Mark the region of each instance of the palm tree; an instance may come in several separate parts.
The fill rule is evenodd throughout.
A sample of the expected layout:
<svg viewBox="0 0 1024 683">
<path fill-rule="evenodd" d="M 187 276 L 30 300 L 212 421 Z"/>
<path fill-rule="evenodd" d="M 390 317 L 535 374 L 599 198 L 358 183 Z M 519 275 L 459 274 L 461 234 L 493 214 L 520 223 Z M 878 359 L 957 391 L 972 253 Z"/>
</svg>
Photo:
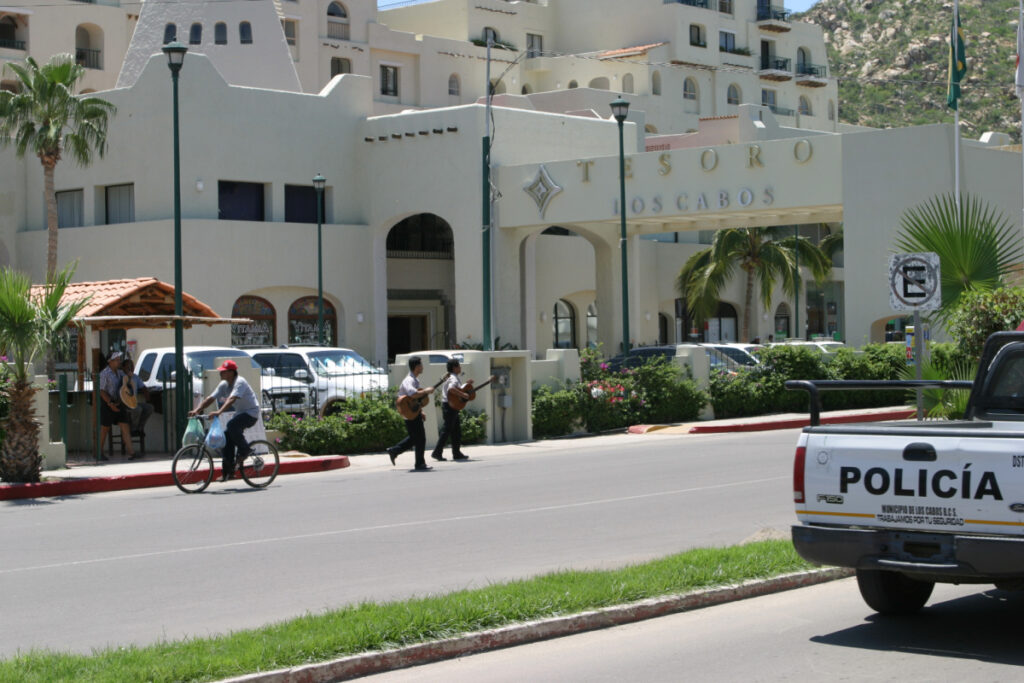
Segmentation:
<svg viewBox="0 0 1024 683">
<path fill-rule="evenodd" d="M 901 219 L 901 229 L 896 238 L 895 247 L 905 253 L 934 252 L 939 255 L 941 272 L 941 304 L 937 314 L 940 320 L 946 321 L 955 308 L 962 294 L 967 291 L 989 291 L 1000 287 L 1022 257 L 1020 239 L 1016 229 L 1002 214 L 985 204 L 980 198 L 970 195 L 963 195 L 958 209 L 954 193 L 946 193 L 908 210 Z"/>
<path fill-rule="evenodd" d="M 115 106 L 100 98 L 75 96 L 73 90 L 86 71 L 69 54 L 54 55 L 45 65 L 41 66 L 31 57 L 27 57 L 24 65 L 9 63 L 5 66 L 16 75 L 19 82 L 19 92 L 0 91 L 0 147 L 14 143 L 19 159 L 30 151 L 38 157 L 43 167 L 48 237 L 46 273 L 47 282 L 55 277 L 57 265 L 58 223 L 56 198 L 54 186 L 54 169 L 66 152 L 78 165 L 87 166 L 91 161 L 94 149 L 102 158 L 106 148 L 108 117 L 116 112 Z"/>
<path fill-rule="evenodd" d="M 734 276 L 737 267 L 746 273 L 745 301 L 741 339 L 749 339 L 750 322 L 752 314 L 755 280 L 758 285 L 765 310 L 770 308 L 773 288 L 780 282 L 785 295 L 793 296 L 798 288 L 797 257 L 800 265 L 809 268 L 814 278 L 823 281 L 832 267 L 829 259 L 820 249 L 806 238 L 794 236 L 791 228 L 781 227 L 719 229 L 714 235 L 711 246 L 690 257 L 677 277 L 676 287 L 691 313 L 700 321 L 712 317 L 717 309 L 721 291 Z"/>
<path fill-rule="evenodd" d="M 33 398 L 36 390 L 29 375 L 29 365 L 40 351 L 52 348 L 60 342 L 63 332 L 86 303 L 88 299 L 67 303 L 61 301 L 74 271 L 70 265 L 49 280 L 41 296 L 30 296 L 31 281 L 26 275 L 7 267 L 0 269 L 0 348 L 4 348 L 12 367 L 12 380 L 6 388 L 9 411 L 5 426 L 6 432 L 0 451 L 0 480 L 11 482 L 38 482 L 40 477 L 41 457 L 39 450 L 39 425 L 35 419 Z"/>
</svg>

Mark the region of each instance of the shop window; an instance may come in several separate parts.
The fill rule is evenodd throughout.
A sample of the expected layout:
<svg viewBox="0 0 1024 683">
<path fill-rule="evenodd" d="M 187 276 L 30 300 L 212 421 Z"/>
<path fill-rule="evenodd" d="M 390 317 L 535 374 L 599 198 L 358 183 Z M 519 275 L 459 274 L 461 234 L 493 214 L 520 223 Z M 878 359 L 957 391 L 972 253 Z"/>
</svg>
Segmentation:
<svg viewBox="0 0 1024 683">
<path fill-rule="evenodd" d="M 318 344 L 318 296 L 307 296 L 296 300 L 289 308 L 288 317 L 288 344 Z M 332 346 L 337 344 L 336 330 L 337 326 L 337 317 L 334 306 L 325 298 L 323 302 L 324 336 L 325 342 Z"/>
<path fill-rule="evenodd" d="M 237 299 L 232 308 L 232 318 L 250 318 L 253 322 L 249 324 L 231 324 L 231 345 L 236 347 L 249 346 L 276 346 L 276 312 L 273 306 L 265 299 L 254 296 L 242 296 Z"/>
</svg>

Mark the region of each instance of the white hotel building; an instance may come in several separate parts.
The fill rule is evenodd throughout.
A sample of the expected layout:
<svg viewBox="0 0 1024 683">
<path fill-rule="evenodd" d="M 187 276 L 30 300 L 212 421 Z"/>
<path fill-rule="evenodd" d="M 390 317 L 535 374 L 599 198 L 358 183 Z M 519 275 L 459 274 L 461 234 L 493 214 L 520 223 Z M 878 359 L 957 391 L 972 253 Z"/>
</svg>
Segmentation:
<svg viewBox="0 0 1024 683">
<path fill-rule="evenodd" d="M 323 237 L 324 286 L 334 341 L 380 362 L 399 353 L 479 341 L 482 333 L 482 138 L 492 134 L 492 333 L 504 343 L 531 350 L 602 343 L 610 353 L 622 343 L 618 129 L 608 105 L 621 94 L 632 104 L 625 129 L 629 328 L 633 343 L 687 342 L 693 329 L 673 285 L 681 266 L 719 228 L 785 225 L 816 236 L 843 223 L 846 253 L 823 287 L 806 278 L 798 301 L 757 302 L 753 337 L 833 334 L 855 345 L 884 339 L 886 323 L 899 316 L 888 307 L 887 259 L 902 211 L 953 188 L 953 131 L 950 125 L 880 131 L 838 125 L 836 81 L 829 76 L 821 30 L 762 0 L 433 0 L 378 9 L 375 0 L 232 0 L 130 4 L 25 0 L 17 7 L 0 7 L 0 62 L 70 51 L 88 68 L 83 90 L 98 91 L 117 107 L 106 156 L 84 170 L 65 160 L 55 170 L 61 221 L 59 263 L 78 259 L 77 281 L 150 276 L 173 282 L 171 78 L 160 46 L 173 38 L 189 46 L 180 79 L 184 289 L 219 312 L 257 318 L 260 336 L 236 328 L 234 341 L 282 344 L 308 328 L 317 293 L 316 173 L 326 176 Z M 35 158 L 17 160 L 10 148 L 0 151 L 0 259 L 43 279 L 46 243 L 41 167 Z M 962 191 L 977 193 L 1011 217 L 1020 216 L 1021 159 L 1001 133 L 962 146 Z M 718 315 L 700 335 L 735 341 L 744 302 L 740 278 L 725 290 Z M 185 343 L 228 343 L 228 329 L 189 330 Z M 128 331 L 141 347 L 169 344 L 168 332 Z M 488 67 L 495 94 L 490 122 L 485 104 Z M 486 39 L 503 45 L 487 58 Z"/>
</svg>

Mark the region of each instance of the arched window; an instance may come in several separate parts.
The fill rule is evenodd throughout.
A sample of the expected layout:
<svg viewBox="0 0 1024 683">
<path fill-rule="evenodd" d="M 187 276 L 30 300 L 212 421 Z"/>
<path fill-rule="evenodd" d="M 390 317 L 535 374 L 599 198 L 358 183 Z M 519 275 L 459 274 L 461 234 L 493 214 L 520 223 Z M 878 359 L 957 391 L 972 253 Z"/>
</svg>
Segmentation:
<svg viewBox="0 0 1024 683">
<path fill-rule="evenodd" d="M 252 324 L 231 324 L 231 345 L 236 347 L 245 346 L 276 346 L 276 312 L 271 303 L 261 297 L 251 296 L 242 296 L 237 299 L 232 307 L 232 318 L 248 318 L 252 320 Z"/>
<path fill-rule="evenodd" d="M 836 119 L 836 113 L 835 106 L 834 102 L 830 100 L 828 103 L 828 120 L 834 122 Z"/>
<path fill-rule="evenodd" d="M 698 95 L 696 81 L 692 78 L 686 78 L 684 82 L 683 95 L 684 99 L 695 101 L 698 99 Z"/>
<path fill-rule="evenodd" d="M 239 25 L 239 40 L 241 44 L 252 44 L 253 40 L 252 35 L 252 30 L 250 22 L 246 21 L 242 21 Z"/>
<path fill-rule="evenodd" d="M 590 81 L 588 87 L 595 89 L 608 90 L 610 86 L 609 83 L 609 79 L 606 77 L 596 77 Z"/>
<path fill-rule="evenodd" d="M 350 23 L 347 11 L 341 3 L 337 2 L 333 2 L 328 6 L 327 13 L 327 37 L 340 40 L 350 40 Z"/>
<path fill-rule="evenodd" d="M 727 104 L 734 105 L 738 105 L 741 99 L 741 95 L 739 86 L 735 84 L 729 84 L 727 92 Z"/>
<path fill-rule="evenodd" d="M 737 313 L 735 307 L 728 303 L 720 301 L 715 316 L 706 321 L 706 342 L 737 342 Z"/>
<path fill-rule="evenodd" d="M 774 317 L 774 336 L 776 341 L 781 341 L 791 336 L 790 332 L 791 328 L 791 322 L 790 309 L 787 303 L 780 303 L 775 312 Z"/>
<path fill-rule="evenodd" d="M 411 216 L 398 223 L 389 231 L 386 241 L 387 258 L 419 258 L 452 259 L 454 239 L 450 225 L 437 215 L 425 213 Z"/>
<path fill-rule="evenodd" d="M 448 94 L 451 96 L 460 96 L 461 90 L 459 76 L 454 73 L 449 76 L 448 83 Z"/>
<path fill-rule="evenodd" d="M 177 40 L 177 33 L 176 24 L 172 23 L 167 23 L 165 26 L 163 44 L 167 44 L 173 42 Z"/>
<path fill-rule="evenodd" d="M 812 115 L 812 111 L 810 102 L 806 96 L 800 96 L 798 105 L 800 114 L 809 116 Z"/>
<path fill-rule="evenodd" d="M 102 57 L 104 38 L 102 29 L 94 24 L 79 24 L 75 30 L 75 62 L 81 66 L 92 69 L 103 69 Z"/>
<path fill-rule="evenodd" d="M 571 80 L 568 85 L 568 89 L 574 89 L 578 88 L 578 84 L 576 80 Z"/>
<path fill-rule="evenodd" d="M 319 300 L 317 296 L 306 296 L 294 301 L 289 308 L 288 317 L 288 344 L 318 344 L 318 338 Z M 325 298 L 323 302 L 324 336 L 324 342 L 332 346 L 337 345 L 337 317 L 334 306 Z"/>
<path fill-rule="evenodd" d="M 797 74 L 805 74 L 807 66 L 811 63 L 809 50 L 801 46 L 797 51 Z"/>
<path fill-rule="evenodd" d="M 651 78 L 651 91 L 652 95 L 659 96 L 662 94 L 661 80 L 660 71 L 654 71 Z"/>
<path fill-rule="evenodd" d="M 191 25 L 189 35 L 189 43 L 192 45 L 198 45 L 202 43 L 202 24 L 197 22 Z"/>
<path fill-rule="evenodd" d="M 219 45 L 223 45 L 227 44 L 227 27 L 225 22 L 217 22 L 215 25 L 215 44 Z"/>
<path fill-rule="evenodd" d="M 598 316 L 595 302 L 587 306 L 587 347 L 590 348 L 596 347 L 598 343 Z"/>
<path fill-rule="evenodd" d="M 350 60 L 346 58 L 336 57 L 331 57 L 331 77 L 341 74 L 347 74 L 352 73 L 352 69 Z"/>
<path fill-rule="evenodd" d="M 495 44 L 499 42 L 499 38 L 497 30 L 492 27 L 485 27 L 483 30 L 483 35 L 482 39 L 485 44 L 489 43 Z"/>
<path fill-rule="evenodd" d="M 623 92 L 628 93 L 634 93 L 634 79 L 633 75 L 628 73 L 622 76 L 622 88 Z"/>
<path fill-rule="evenodd" d="M 13 44 L 16 39 L 17 24 L 14 18 L 8 15 L 0 19 L 0 41 L 3 41 L 7 43 L 4 47 L 13 47 Z"/>
<path fill-rule="evenodd" d="M 575 310 L 571 304 L 563 300 L 558 300 L 555 304 L 553 311 L 553 338 L 555 348 L 576 348 L 575 321 Z"/>
</svg>

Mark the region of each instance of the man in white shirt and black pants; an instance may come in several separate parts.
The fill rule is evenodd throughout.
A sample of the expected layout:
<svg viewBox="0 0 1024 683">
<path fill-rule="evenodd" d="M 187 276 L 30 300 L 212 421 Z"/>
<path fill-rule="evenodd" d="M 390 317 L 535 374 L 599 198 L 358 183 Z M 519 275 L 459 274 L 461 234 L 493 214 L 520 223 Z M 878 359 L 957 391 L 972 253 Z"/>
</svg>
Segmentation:
<svg viewBox="0 0 1024 683">
<path fill-rule="evenodd" d="M 444 461 L 443 450 L 450 437 L 453 456 L 453 460 L 460 461 L 470 459 L 461 451 L 462 437 L 460 411 L 452 407 L 449 403 L 450 392 L 465 400 L 469 400 L 469 394 L 462 390 L 462 384 L 459 376 L 461 372 L 461 366 L 459 361 L 451 358 L 446 365 L 449 377 L 442 386 L 442 410 L 443 424 L 439 434 L 437 443 L 432 453 L 432 458 L 439 461 Z"/>
<path fill-rule="evenodd" d="M 425 417 L 420 409 L 414 418 L 404 420 L 408 436 L 397 444 L 386 450 L 393 466 L 398 455 L 411 447 L 415 449 L 415 471 L 427 471 L 431 469 L 425 462 L 425 455 L 426 436 L 423 422 Z M 412 401 L 418 401 L 434 391 L 433 387 L 421 388 L 418 376 L 424 371 L 422 360 L 417 355 L 408 360 L 410 372 L 400 385 L 398 392 L 399 397 L 406 396 Z"/>
</svg>

